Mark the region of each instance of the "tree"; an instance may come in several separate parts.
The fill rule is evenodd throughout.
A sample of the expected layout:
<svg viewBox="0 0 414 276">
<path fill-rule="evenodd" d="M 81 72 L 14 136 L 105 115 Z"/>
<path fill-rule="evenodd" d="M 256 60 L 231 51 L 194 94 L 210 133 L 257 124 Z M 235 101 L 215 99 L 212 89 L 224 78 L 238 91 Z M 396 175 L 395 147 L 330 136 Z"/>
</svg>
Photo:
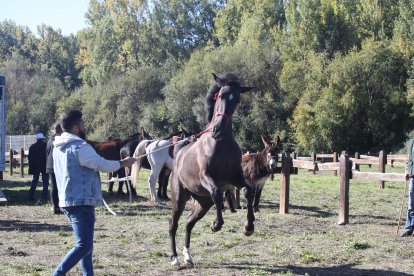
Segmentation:
<svg viewBox="0 0 414 276">
<path fill-rule="evenodd" d="M 396 18 L 394 33 L 395 39 L 398 43 L 398 47 L 410 58 L 414 56 L 414 2 L 409 0 L 400 0 L 398 5 L 399 11 L 399 15 L 397 19 Z"/>
<path fill-rule="evenodd" d="M 7 132 L 13 134 L 31 134 L 39 132 L 47 133 L 54 122 L 56 118 L 56 104 L 62 97 L 67 96 L 68 92 L 58 79 L 38 69 L 32 69 L 32 65 L 22 57 L 14 53 L 11 59 L 2 67 L 0 67 L 0 75 L 5 75 L 7 80 L 6 84 L 7 98 Z"/>
<path fill-rule="evenodd" d="M 302 147 L 309 151 L 334 150 L 368 151 L 369 150 L 386 148 L 390 149 L 399 145 L 405 140 L 405 132 L 412 127 L 411 119 L 409 115 L 410 107 L 406 100 L 404 92 L 405 88 L 400 85 L 404 83 L 407 77 L 404 59 L 398 52 L 393 51 L 388 42 L 375 42 L 371 40 L 364 43 L 361 51 L 353 50 L 347 56 L 337 55 L 333 61 L 326 66 L 319 62 L 325 76 L 319 83 L 318 89 L 309 89 L 305 90 L 293 115 L 292 127 L 294 128 L 297 140 Z M 306 87 L 310 87 L 307 83 Z"/>
<path fill-rule="evenodd" d="M 218 12 L 215 22 L 215 34 L 221 45 L 231 45 L 240 40 L 248 42 L 252 39 L 256 41 L 264 42 L 270 39 L 272 30 L 282 28 L 284 25 L 286 20 L 285 15 L 285 6 L 283 0 L 248 1 L 246 0 L 229 0 Z"/>
<path fill-rule="evenodd" d="M 76 38 L 72 35 L 65 37 L 62 35 L 60 30 L 55 30 L 51 27 L 43 24 L 37 28 L 40 38 L 38 46 L 37 61 L 42 71 L 47 72 L 58 78 L 67 88 L 72 89 L 81 84 L 78 78 L 78 72 L 75 65 L 75 57 L 79 50 L 79 47 L 77 43 Z"/>
</svg>

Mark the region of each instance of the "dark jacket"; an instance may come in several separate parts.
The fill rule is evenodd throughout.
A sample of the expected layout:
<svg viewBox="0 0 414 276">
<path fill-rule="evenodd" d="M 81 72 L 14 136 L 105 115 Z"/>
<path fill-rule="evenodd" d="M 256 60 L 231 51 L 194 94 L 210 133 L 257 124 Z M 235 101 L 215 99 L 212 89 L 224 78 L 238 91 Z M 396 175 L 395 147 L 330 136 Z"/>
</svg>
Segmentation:
<svg viewBox="0 0 414 276">
<path fill-rule="evenodd" d="M 38 139 L 36 143 L 32 144 L 29 149 L 28 162 L 29 160 L 29 174 L 41 173 L 45 173 L 46 171 L 46 143 L 40 139 Z"/>
<path fill-rule="evenodd" d="M 49 139 L 47 143 L 46 154 L 47 161 L 46 166 L 46 173 L 54 173 L 53 162 L 53 148 L 54 148 L 53 144 L 56 135 L 52 135 Z"/>
<path fill-rule="evenodd" d="M 411 176 L 413 176 L 414 174 L 414 159 L 413 161 L 414 155 L 414 139 L 411 139 L 408 146 L 408 156 L 407 169 L 407 173 Z"/>
</svg>

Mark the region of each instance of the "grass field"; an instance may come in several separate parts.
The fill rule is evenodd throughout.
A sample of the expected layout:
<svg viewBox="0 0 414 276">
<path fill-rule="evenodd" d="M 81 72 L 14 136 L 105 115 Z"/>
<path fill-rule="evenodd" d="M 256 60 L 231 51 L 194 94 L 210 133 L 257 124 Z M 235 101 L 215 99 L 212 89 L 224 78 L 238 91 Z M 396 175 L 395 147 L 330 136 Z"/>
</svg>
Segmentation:
<svg viewBox="0 0 414 276">
<path fill-rule="evenodd" d="M 168 232 L 168 223 L 171 211 L 169 202 L 162 206 L 155 206 L 148 201 L 149 192 L 146 182 L 148 171 L 143 171 L 138 189 L 139 197 L 133 201 L 130 215 L 114 217 L 103 208 L 96 208 L 97 216 L 94 253 L 95 275 L 267 275 L 271 274 L 286 275 L 411 275 L 414 271 L 414 238 L 401 238 L 396 235 L 399 210 L 404 188 L 404 183 L 386 183 L 386 188 L 382 191 L 376 181 L 350 181 L 350 225 L 337 226 L 339 180 L 330 173 L 312 174 L 301 169 L 298 175 L 291 177 L 290 213 L 282 216 L 278 212 L 280 176 L 276 175 L 275 180 L 267 182 L 263 192 L 260 213 L 256 214 L 255 233 L 249 237 L 242 235 L 242 226 L 246 218 L 246 210 L 239 210 L 235 214 L 225 211 L 223 230 L 213 234 L 209 227 L 215 218 L 213 209 L 194 227 L 191 248 L 195 266 L 178 270 L 170 266 L 170 244 Z M 26 202 L 31 177 L 22 179 L 10 176 L 5 171 L 5 180 L 0 185 L 8 200 L 8 206 L 0 206 L 0 275 L 50 275 L 63 256 L 73 246 L 74 238 L 70 226 L 64 216 L 52 215 L 50 204 L 43 202 Z M 104 198 L 114 210 L 123 211 L 128 205 L 127 197 L 110 196 L 104 191 Z M 180 261 L 184 260 L 181 252 L 183 247 L 185 219 L 191 207 L 191 201 L 180 220 L 180 226 L 177 233 L 177 243 Z M 78 265 L 69 275 L 80 275 L 80 269 Z M 40 183 L 37 194 L 40 199 Z M 403 172 L 393 168 L 393 172 Z M 108 190 L 105 184 L 103 190 Z"/>
</svg>

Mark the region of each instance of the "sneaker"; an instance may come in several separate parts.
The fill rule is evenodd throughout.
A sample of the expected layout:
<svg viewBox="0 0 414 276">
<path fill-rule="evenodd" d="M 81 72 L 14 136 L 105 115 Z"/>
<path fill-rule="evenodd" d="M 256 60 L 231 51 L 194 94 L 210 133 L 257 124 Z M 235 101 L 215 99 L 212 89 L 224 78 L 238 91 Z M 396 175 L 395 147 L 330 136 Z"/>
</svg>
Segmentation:
<svg viewBox="0 0 414 276">
<path fill-rule="evenodd" d="M 414 229 L 408 229 L 399 236 L 401 237 L 405 237 L 412 236 L 412 235 L 414 231 Z"/>
</svg>

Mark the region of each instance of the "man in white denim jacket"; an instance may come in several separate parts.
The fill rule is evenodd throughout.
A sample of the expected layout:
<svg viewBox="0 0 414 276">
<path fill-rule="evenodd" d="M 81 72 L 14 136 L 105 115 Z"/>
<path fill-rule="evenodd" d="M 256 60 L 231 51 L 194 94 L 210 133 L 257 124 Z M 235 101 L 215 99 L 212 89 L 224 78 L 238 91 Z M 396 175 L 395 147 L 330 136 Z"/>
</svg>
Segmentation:
<svg viewBox="0 0 414 276">
<path fill-rule="evenodd" d="M 116 171 L 121 167 L 131 166 L 136 160 L 131 157 L 118 161 L 113 161 L 107 160 L 98 155 L 94 149 L 87 143 L 85 142 L 86 134 L 82 113 L 78 110 L 72 110 L 63 113 L 60 118 L 60 123 L 64 132 L 59 136 L 57 136 L 54 142 L 53 158 L 59 199 L 59 205 L 70 221 L 77 240 L 75 246 L 69 251 L 55 270 L 54 275 L 64 275 L 79 262 L 84 275 L 93 275 L 92 257 L 95 214 L 94 210 L 96 206 L 102 205 L 101 181 L 100 180 L 99 171 L 106 172 Z"/>
</svg>

